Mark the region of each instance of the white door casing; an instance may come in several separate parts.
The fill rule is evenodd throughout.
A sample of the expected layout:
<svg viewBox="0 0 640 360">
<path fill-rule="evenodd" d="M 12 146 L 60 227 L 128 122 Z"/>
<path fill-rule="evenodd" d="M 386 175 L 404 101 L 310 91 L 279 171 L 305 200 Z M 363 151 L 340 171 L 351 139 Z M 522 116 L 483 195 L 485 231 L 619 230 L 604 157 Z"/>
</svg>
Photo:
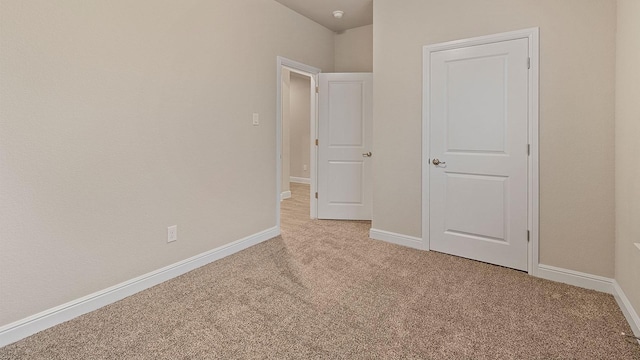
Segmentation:
<svg viewBox="0 0 640 360">
<path fill-rule="evenodd" d="M 535 134 L 532 134 L 531 118 L 531 37 L 520 32 L 427 46 L 424 53 L 425 71 L 423 155 L 423 189 L 428 191 L 423 196 L 423 217 L 423 237 L 429 249 L 522 270 L 530 270 L 528 232 L 531 227 L 532 194 L 537 195 L 537 182 L 530 181 L 533 165 L 537 177 L 537 164 L 532 164 L 529 157 L 529 145 L 534 135 L 537 144 L 537 110 Z"/>
<path fill-rule="evenodd" d="M 318 219 L 370 220 L 372 212 L 372 183 L 371 179 L 372 133 L 372 105 L 373 75 L 369 73 L 320 73 L 319 80 L 318 110 L 319 114 L 318 129 Z"/>
</svg>

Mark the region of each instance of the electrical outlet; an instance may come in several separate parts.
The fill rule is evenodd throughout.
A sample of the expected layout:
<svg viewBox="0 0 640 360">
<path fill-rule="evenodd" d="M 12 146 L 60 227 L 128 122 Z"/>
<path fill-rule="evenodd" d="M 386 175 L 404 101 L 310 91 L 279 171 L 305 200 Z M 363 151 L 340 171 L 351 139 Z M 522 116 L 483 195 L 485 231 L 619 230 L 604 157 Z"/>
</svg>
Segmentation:
<svg viewBox="0 0 640 360">
<path fill-rule="evenodd" d="M 168 243 L 173 242 L 177 240 L 177 225 L 172 226 L 168 227 L 168 231 L 167 234 L 168 236 L 167 241 Z"/>
<path fill-rule="evenodd" d="M 253 126 L 258 126 L 259 124 L 259 114 L 257 113 L 253 113 L 252 122 Z"/>
<path fill-rule="evenodd" d="M 307 171 L 308 168 L 306 164 L 304 165 L 303 166 L 303 171 Z"/>
</svg>

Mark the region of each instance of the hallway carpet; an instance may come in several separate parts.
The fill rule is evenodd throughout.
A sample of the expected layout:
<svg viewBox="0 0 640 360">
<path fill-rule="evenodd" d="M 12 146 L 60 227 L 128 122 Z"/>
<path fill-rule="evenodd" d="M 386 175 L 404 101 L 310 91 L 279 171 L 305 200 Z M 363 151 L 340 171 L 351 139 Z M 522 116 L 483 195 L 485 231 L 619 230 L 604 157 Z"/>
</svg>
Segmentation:
<svg viewBox="0 0 640 360">
<path fill-rule="evenodd" d="M 631 331 L 613 297 L 605 294 L 531 277 L 524 273 L 434 252 L 419 251 L 368 239 L 369 222 L 326 221 L 308 220 L 308 190 L 301 186 L 303 214 L 283 220 L 283 235 L 206 266 L 120 301 L 0 349 L 0 359 L 404 359 L 640 359 L 640 347 L 624 339 L 619 333 Z M 284 200 L 283 215 L 295 203 Z"/>
</svg>

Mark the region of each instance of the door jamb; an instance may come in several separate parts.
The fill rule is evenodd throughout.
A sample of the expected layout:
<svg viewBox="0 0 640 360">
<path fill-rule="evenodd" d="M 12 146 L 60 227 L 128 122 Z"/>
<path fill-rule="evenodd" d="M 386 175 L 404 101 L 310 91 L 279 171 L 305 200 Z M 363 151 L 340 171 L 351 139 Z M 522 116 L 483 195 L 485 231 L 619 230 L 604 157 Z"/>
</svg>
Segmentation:
<svg viewBox="0 0 640 360">
<path fill-rule="evenodd" d="M 320 69 L 292 60 L 277 55 L 276 106 L 276 221 L 277 233 L 280 234 L 280 209 L 282 177 L 282 68 L 286 67 L 293 71 L 310 77 L 310 119 L 311 123 L 310 130 L 310 182 L 311 194 L 314 194 L 317 188 L 317 149 L 315 142 L 317 131 L 317 95 L 315 91 L 318 79 L 318 75 L 321 71 Z M 314 196 L 310 196 L 310 218 L 317 218 L 317 200 Z"/>
<path fill-rule="evenodd" d="M 440 51 L 499 42 L 524 38 L 528 38 L 530 62 L 528 101 L 528 139 L 530 146 L 530 155 L 528 159 L 528 229 L 530 233 L 530 240 L 528 244 L 528 273 L 534 276 L 538 274 L 539 254 L 539 28 L 535 27 L 521 30 L 496 34 L 423 46 L 423 87 L 422 110 L 422 235 L 423 249 L 430 250 L 429 227 L 429 175 L 430 171 L 429 134 L 430 124 L 429 111 L 430 107 L 429 98 L 429 74 L 431 53 Z"/>
</svg>

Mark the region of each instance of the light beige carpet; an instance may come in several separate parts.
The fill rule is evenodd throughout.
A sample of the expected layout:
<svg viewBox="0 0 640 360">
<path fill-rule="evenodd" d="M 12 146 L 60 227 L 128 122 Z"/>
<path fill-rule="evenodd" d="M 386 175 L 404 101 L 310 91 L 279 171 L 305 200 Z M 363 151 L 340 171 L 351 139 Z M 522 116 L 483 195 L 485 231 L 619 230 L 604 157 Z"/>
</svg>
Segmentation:
<svg viewBox="0 0 640 360">
<path fill-rule="evenodd" d="M 0 359 L 237 359 L 256 358 L 291 359 L 640 359 L 640 348 L 619 335 L 630 330 L 612 296 L 531 277 L 521 272 L 433 252 L 423 252 L 368 239 L 369 222 L 310 221 L 307 214 L 287 214 L 309 202 L 297 198 L 306 188 L 294 186 L 294 200 L 283 201 L 283 235 L 108 306 L 0 349 Z"/>
</svg>

